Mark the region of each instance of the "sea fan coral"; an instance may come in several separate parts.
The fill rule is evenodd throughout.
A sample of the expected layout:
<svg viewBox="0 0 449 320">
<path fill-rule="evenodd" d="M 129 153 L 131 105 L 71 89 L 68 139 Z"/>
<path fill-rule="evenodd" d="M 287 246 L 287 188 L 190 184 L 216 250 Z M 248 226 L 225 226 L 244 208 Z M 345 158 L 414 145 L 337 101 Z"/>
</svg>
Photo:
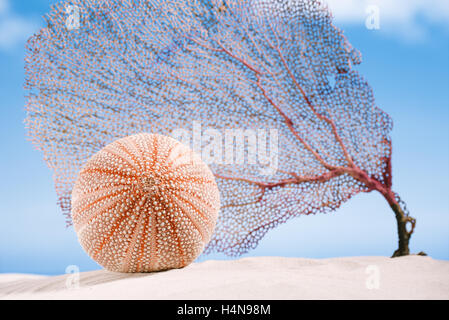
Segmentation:
<svg viewBox="0 0 449 320">
<path fill-rule="evenodd" d="M 332 26 L 332 16 L 321 1 L 308 0 L 73 0 L 70 4 L 76 7 L 80 17 L 79 28 L 67 28 L 66 3 L 58 4 L 47 17 L 48 26 L 29 40 L 26 60 L 28 99 L 27 108 L 28 112 L 27 123 L 32 140 L 44 153 L 46 161 L 55 172 L 56 188 L 64 214 L 70 213 L 70 196 L 76 173 L 89 157 L 108 143 L 118 138 L 143 131 L 169 135 L 176 128 L 192 129 L 194 120 L 203 126 L 219 130 L 276 129 L 279 137 L 278 170 L 268 176 L 260 169 L 260 163 L 212 163 L 211 167 L 222 193 L 222 208 L 216 230 L 206 252 L 218 251 L 231 255 L 239 255 L 255 247 L 268 230 L 298 215 L 332 211 L 359 192 L 380 191 L 394 211 L 398 222 L 399 248 L 394 255 L 409 254 L 408 243 L 416 222 L 408 214 L 399 198 L 392 190 L 391 153 L 392 118 L 376 106 L 371 88 L 354 67 L 361 62 L 360 53 L 351 46 L 340 30 Z M 200 141 L 203 147 L 208 141 Z"/>
<path fill-rule="evenodd" d="M 123 272 L 147 272 L 184 267 L 196 259 L 211 238 L 216 222 L 220 205 L 219 192 L 213 174 L 199 156 L 183 144 L 169 137 L 151 134 L 138 134 L 118 140 L 108 145 L 92 157 L 85 165 L 80 173 L 72 193 L 72 215 L 74 226 L 82 246 L 93 259 L 108 270 Z"/>
</svg>

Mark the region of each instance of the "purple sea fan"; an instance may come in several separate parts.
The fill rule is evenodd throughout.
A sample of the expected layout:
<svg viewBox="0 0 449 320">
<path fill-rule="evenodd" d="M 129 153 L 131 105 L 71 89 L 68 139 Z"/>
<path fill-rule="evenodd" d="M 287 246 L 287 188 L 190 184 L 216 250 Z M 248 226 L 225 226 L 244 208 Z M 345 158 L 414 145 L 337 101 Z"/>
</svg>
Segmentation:
<svg viewBox="0 0 449 320">
<path fill-rule="evenodd" d="M 44 154 L 45 160 L 54 172 L 59 203 L 66 215 L 70 218 L 70 195 L 78 171 L 90 156 L 115 139 L 139 132 L 150 132 L 169 135 L 176 128 L 192 129 L 196 120 L 203 126 L 223 131 L 227 129 L 277 129 L 279 142 L 278 169 L 273 175 L 265 175 L 255 163 L 211 164 L 222 194 L 222 206 L 217 227 L 205 253 L 216 251 L 238 256 L 255 247 L 268 230 L 298 215 L 331 211 L 359 192 L 380 191 L 396 214 L 400 246 L 393 256 L 409 254 L 408 243 L 416 222 L 409 216 L 398 196 L 392 191 L 390 117 L 375 105 L 371 87 L 353 67 L 362 61 L 359 52 L 352 48 L 340 30 L 333 26 L 331 14 L 319 0 L 196 0 L 192 1 L 132 0 L 76 0 L 54 6 L 47 18 L 47 26 L 29 40 L 26 60 L 28 100 L 26 121 L 32 141 Z M 73 21 L 73 10 L 77 12 L 75 28 L 68 28 L 68 21 Z"/>
</svg>

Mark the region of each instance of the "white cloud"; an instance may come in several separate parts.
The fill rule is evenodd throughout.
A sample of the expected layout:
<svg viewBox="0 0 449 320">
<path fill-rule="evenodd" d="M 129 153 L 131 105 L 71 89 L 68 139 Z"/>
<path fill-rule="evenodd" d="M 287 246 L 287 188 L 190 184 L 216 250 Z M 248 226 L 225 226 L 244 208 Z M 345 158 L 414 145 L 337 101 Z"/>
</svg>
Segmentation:
<svg viewBox="0 0 449 320">
<path fill-rule="evenodd" d="M 8 0 L 0 0 L 0 16 L 1 16 L 9 10 L 9 5 Z"/>
<path fill-rule="evenodd" d="M 0 50 L 4 51 L 8 51 L 24 43 L 28 37 L 32 35 L 37 29 L 37 23 L 32 19 L 25 18 L 18 15 L 11 11 L 10 6 L 9 0 L 0 0 Z"/>
<path fill-rule="evenodd" d="M 427 34 L 429 26 L 433 26 L 432 25 L 449 29 L 449 0 L 325 0 L 328 4 L 335 19 L 336 23 L 351 24 L 359 24 L 365 27 L 365 22 L 369 14 L 366 10 L 371 6 L 376 6 L 379 10 L 380 26 L 380 30 L 388 33 L 392 33 L 411 40 L 423 38 Z"/>
</svg>

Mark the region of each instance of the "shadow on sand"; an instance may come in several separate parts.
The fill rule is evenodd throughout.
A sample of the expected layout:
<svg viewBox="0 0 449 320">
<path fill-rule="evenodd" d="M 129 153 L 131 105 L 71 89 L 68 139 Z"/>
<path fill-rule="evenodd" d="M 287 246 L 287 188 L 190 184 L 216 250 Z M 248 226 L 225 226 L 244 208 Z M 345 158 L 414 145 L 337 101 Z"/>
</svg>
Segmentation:
<svg viewBox="0 0 449 320">
<path fill-rule="evenodd" d="M 69 274 L 52 277 L 45 277 L 37 279 L 24 279 L 7 282 L 0 282 L 0 297 L 12 294 L 38 293 L 58 291 L 71 290 L 77 287 L 89 287 L 121 280 L 126 279 L 150 277 L 156 274 L 167 272 L 168 271 L 162 271 L 150 273 L 119 273 L 102 270 L 97 271 L 79 273 L 79 279 L 77 274 Z"/>
</svg>

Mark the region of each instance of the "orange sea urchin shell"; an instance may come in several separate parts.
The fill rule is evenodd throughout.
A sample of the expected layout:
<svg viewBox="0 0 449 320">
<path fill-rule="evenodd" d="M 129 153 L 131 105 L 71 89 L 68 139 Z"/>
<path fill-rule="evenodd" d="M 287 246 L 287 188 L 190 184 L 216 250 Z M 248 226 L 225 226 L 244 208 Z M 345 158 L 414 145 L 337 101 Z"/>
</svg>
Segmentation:
<svg viewBox="0 0 449 320">
<path fill-rule="evenodd" d="M 82 169 L 72 192 L 72 215 L 74 226 L 82 246 L 93 259 L 108 270 L 123 272 L 147 272 L 184 267 L 196 259 L 211 238 L 217 218 L 220 204 L 218 188 L 213 175 L 206 164 L 191 149 L 172 138 L 160 135 L 143 133 L 120 139 L 108 145 L 91 158 Z"/>
</svg>

